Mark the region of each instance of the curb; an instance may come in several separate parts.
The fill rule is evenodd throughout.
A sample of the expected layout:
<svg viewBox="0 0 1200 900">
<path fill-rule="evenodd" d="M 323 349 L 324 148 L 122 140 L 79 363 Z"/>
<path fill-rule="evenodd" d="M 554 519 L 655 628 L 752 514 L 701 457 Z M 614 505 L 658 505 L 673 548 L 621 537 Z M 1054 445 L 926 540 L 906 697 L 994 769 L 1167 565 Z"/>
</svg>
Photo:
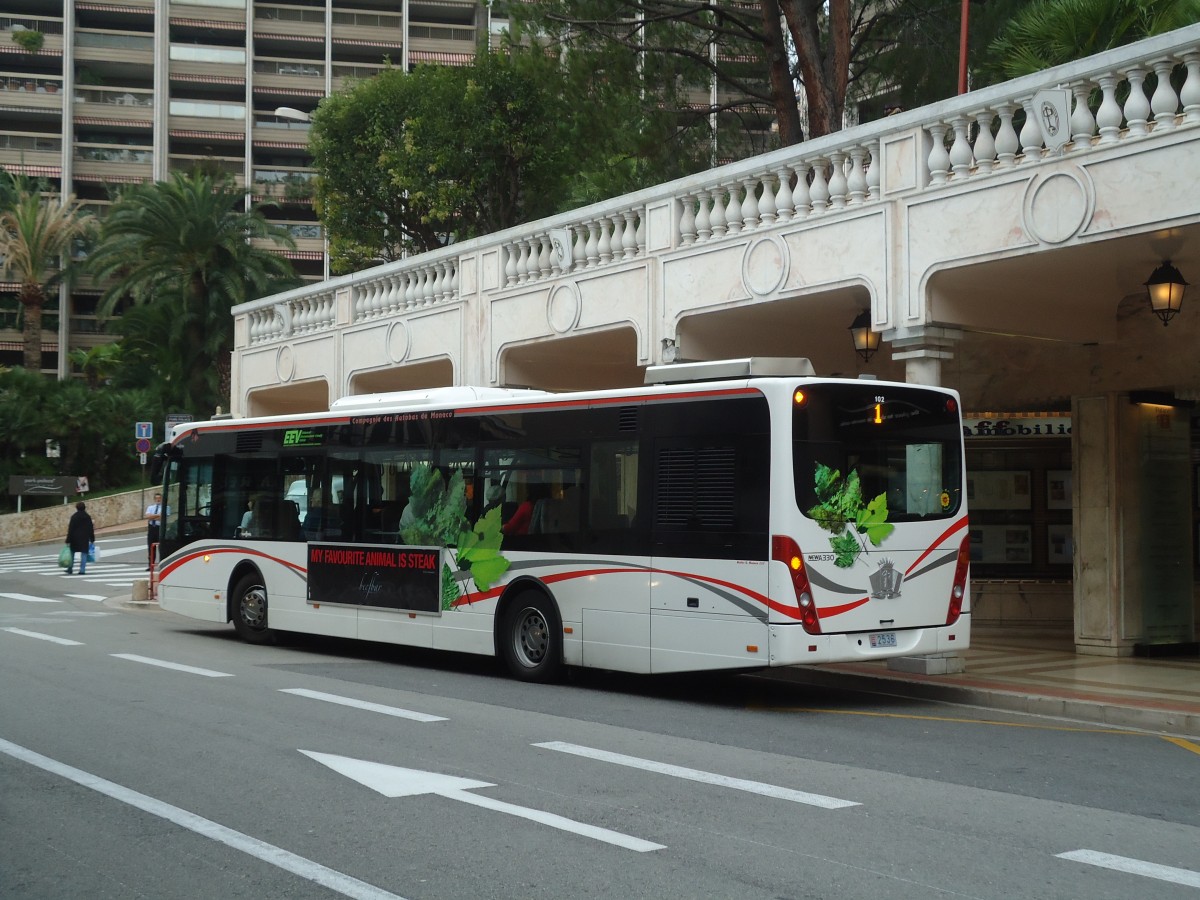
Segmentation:
<svg viewBox="0 0 1200 900">
<path fill-rule="evenodd" d="M 939 684 L 903 678 L 836 671 L 814 667 L 793 667 L 768 671 L 772 677 L 808 685 L 883 694 L 1059 718 L 1085 723 L 1185 737 L 1200 737 L 1200 709 L 1165 707 L 1152 704 L 1134 704 L 1125 699 L 1081 695 L 1059 696 L 952 683 Z"/>
</svg>

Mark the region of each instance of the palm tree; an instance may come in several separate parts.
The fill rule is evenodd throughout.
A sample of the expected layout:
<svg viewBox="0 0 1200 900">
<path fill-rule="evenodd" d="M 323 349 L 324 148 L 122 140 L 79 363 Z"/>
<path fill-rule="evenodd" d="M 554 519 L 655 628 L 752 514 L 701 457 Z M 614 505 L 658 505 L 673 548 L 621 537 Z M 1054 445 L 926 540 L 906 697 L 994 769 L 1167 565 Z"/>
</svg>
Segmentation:
<svg viewBox="0 0 1200 900">
<path fill-rule="evenodd" d="M 49 291 L 66 276 L 72 242 L 90 232 L 94 217 L 81 211 L 80 205 L 72 195 L 60 201 L 43 195 L 41 191 L 19 189 L 11 206 L 0 213 L 0 254 L 3 258 L 3 273 L 19 283 L 18 298 L 24 309 L 23 334 L 24 368 L 40 373 L 42 361 L 41 335 L 43 310 Z"/>
<path fill-rule="evenodd" d="M 233 330 L 230 307 L 297 284 L 297 280 L 289 260 L 250 241 L 264 238 L 289 249 L 295 244 L 285 230 L 268 222 L 258 208 L 244 210 L 245 195 L 228 180 L 218 180 L 203 172 L 175 173 L 169 181 L 130 186 L 122 192 L 104 220 L 99 244 L 89 258 L 89 268 L 97 278 L 111 281 L 97 308 L 101 316 L 110 315 L 121 301 L 163 307 L 171 327 L 161 335 L 173 357 L 187 366 L 179 402 L 192 413 L 207 413 L 228 397 Z"/>
<path fill-rule="evenodd" d="M 996 78 L 1014 78 L 1191 24 L 1200 17 L 1200 2 L 1196 0 L 1034 0 L 1021 8 L 988 49 L 986 69 Z"/>
</svg>

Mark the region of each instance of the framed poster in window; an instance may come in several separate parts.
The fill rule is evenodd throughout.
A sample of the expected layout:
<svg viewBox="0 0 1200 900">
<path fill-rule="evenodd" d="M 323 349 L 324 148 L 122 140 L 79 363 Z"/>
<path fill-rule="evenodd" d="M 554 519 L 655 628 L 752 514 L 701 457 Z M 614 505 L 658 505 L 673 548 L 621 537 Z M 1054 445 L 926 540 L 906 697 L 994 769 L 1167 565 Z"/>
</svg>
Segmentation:
<svg viewBox="0 0 1200 900">
<path fill-rule="evenodd" d="M 1072 509 L 1072 474 L 1070 470 L 1046 470 L 1046 509 Z"/>
<path fill-rule="evenodd" d="M 1047 562 L 1052 565 L 1071 564 L 1073 556 L 1072 527 L 1070 524 L 1049 524 L 1047 528 Z"/>
<path fill-rule="evenodd" d="M 1031 472 L 1027 470 L 999 470 L 995 471 L 969 471 L 967 479 L 967 491 L 969 507 L 976 510 L 1027 510 L 1031 508 Z"/>
<path fill-rule="evenodd" d="M 1032 542 L 1031 527 L 1027 525 L 982 525 L 970 527 L 970 552 L 972 561 L 988 564 L 1028 564 L 1032 562 Z"/>
</svg>

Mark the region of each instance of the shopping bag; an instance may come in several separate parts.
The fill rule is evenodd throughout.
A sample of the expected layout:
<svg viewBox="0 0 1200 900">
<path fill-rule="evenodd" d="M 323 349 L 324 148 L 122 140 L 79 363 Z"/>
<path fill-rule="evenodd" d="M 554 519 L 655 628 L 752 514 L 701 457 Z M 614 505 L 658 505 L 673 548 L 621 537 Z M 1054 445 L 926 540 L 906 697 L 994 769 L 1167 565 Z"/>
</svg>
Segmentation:
<svg viewBox="0 0 1200 900">
<path fill-rule="evenodd" d="M 98 557 L 98 551 L 94 542 L 89 545 L 87 556 L 87 562 L 95 562 Z"/>
<path fill-rule="evenodd" d="M 69 545 L 64 545 L 61 549 L 58 558 L 58 565 L 63 568 L 67 568 L 71 566 L 73 554 Z"/>
</svg>

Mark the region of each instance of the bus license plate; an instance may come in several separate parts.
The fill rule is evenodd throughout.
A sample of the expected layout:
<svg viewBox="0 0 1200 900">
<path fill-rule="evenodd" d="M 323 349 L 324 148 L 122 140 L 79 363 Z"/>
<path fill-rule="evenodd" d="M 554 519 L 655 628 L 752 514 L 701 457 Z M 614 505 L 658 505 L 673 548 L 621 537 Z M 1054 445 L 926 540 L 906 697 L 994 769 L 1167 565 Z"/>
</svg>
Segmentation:
<svg viewBox="0 0 1200 900">
<path fill-rule="evenodd" d="M 897 646 L 896 636 L 895 632 L 883 632 L 869 635 L 869 641 L 871 648 L 886 648 L 891 647 L 893 648 Z"/>
</svg>

